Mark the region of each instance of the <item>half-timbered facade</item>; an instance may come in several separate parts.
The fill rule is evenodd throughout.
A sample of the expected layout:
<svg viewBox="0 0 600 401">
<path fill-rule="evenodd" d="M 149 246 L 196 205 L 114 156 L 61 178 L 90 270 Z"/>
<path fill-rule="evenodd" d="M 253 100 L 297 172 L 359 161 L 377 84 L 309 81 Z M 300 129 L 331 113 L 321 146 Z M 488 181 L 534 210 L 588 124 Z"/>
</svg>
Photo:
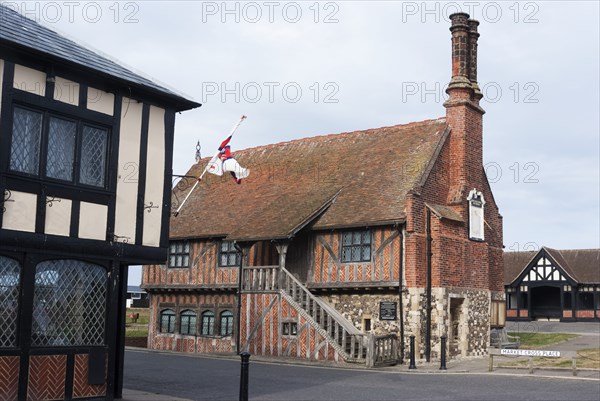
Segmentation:
<svg viewBox="0 0 600 401">
<path fill-rule="evenodd" d="M 125 300 L 128 265 L 164 261 L 167 256 L 172 154 L 175 113 L 198 105 L 69 40 L 0 4 L 0 210 L 0 400 L 112 399 L 120 395 L 122 383 Z"/>
<path fill-rule="evenodd" d="M 166 263 L 144 266 L 142 287 L 149 291 L 151 316 L 148 348 L 201 353 L 230 352 L 248 350 L 251 354 L 373 364 L 396 360 L 407 348 L 410 335 L 416 336 L 417 357 L 428 359 L 439 356 L 441 336 L 448 335 L 453 355 L 482 355 L 489 344 L 489 326 L 502 324 L 503 309 L 502 220 L 484 173 L 482 158 L 482 111 L 476 75 L 478 24 L 465 14 L 452 15 L 452 75 L 445 117 L 415 123 L 295 140 L 236 152 L 236 159 L 252 173 L 239 185 L 209 174 L 199 184 L 177 217 L 171 217 L 171 253 Z M 195 180 L 181 181 L 174 190 L 174 203 L 181 201 Z M 186 176 L 199 176 L 209 160 L 205 159 L 190 168 Z"/>
<path fill-rule="evenodd" d="M 573 321 L 600 320 L 600 250 L 596 249 L 566 250 L 557 250 L 546 247 L 542 247 L 539 251 L 515 252 L 509 252 L 504 254 L 506 302 L 506 314 L 508 320 L 524 320 L 551 319 L 565 321 Z"/>
</svg>

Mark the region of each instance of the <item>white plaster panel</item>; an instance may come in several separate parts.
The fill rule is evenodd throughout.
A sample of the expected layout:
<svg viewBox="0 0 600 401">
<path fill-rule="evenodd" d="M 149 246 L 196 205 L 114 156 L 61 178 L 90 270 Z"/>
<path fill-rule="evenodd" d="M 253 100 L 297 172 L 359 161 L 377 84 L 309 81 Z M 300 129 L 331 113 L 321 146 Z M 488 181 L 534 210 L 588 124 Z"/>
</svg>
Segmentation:
<svg viewBox="0 0 600 401">
<path fill-rule="evenodd" d="M 81 202 L 80 205 L 79 228 L 79 232 L 78 234 L 79 238 L 101 240 L 106 240 L 106 230 L 107 226 L 108 206 L 85 202 Z"/>
<path fill-rule="evenodd" d="M 59 235 L 64 236 L 69 236 L 70 232 L 70 225 L 72 201 L 68 199 L 55 199 L 50 203 L 46 202 L 46 209 L 45 232 L 47 234 Z"/>
<path fill-rule="evenodd" d="M 16 64 L 15 66 L 13 87 L 39 96 L 45 96 L 46 82 L 46 73 Z"/>
<path fill-rule="evenodd" d="M 54 99 L 71 105 L 78 106 L 79 104 L 79 95 L 80 85 L 77 83 L 57 76 L 55 79 L 55 84 Z"/>
<path fill-rule="evenodd" d="M 121 237 L 126 237 L 127 242 L 134 243 L 135 239 L 137 207 L 137 202 L 139 179 L 139 161 L 141 134 L 142 114 L 143 104 L 127 98 L 123 98 L 123 107 L 121 115 L 118 166 L 118 178 L 116 198 L 115 223 L 115 235 Z"/>
<path fill-rule="evenodd" d="M 144 201 L 147 206 L 151 203 L 159 208 L 150 208 L 150 213 L 144 212 L 143 245 L 156 247 L 160 245 L 160 240 L 162 209 L 163 191 L 165 167 L 165 121 L 164 123 L 165 109 L 152 106 L 150 108 L 148 132 L 148 143 L 146 173 L 146 184 Z"/>
<path fill-rule="evenodd" d="M 36 217 L 37 195 L 35 194 L 14 191 L 10 191 L 10 197 L 9 201 L 5 202 L 4 206 L 6 210 L 3 215 L 2 224 L 2 228 L 6 229 L 30 232 L 35 232 Z"/>
<path fill-rule="evenodd" d="M 113 116 L 114 112 L 114 106 L 115 98 L 112 93 L 105 92 L 96 88 L 88 87 L 87 104 L 87 108 L 91 110 Z M 123 102 L 123 109 L 126 110 L 127 106 L 126 100 L 124 97 Z"/>
</svg>

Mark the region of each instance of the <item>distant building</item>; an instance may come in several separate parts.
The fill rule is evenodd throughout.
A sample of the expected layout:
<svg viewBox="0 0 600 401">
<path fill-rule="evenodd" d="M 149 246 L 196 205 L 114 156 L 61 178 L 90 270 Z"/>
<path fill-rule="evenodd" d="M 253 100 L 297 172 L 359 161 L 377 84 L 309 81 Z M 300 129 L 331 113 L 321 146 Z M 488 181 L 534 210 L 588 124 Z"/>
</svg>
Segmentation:
<svg viewBox="0 0 600 401">
<path fill-rule="evenodd" d="M 0 3 L 0 399 L 4 401 L 31 400 L 112 399 L 121 395 L 123 366 L 126 285 L 128 266 L 146 263 L 160 263 L 167 258 L 172 156 L 175 113 L 200 106 L 69 40 L 8 8 Z"/>
<path fill-rule="evenodd" d="M 443 118 L 407 124 L 290 141 L 235 152 L 239 163 L 252 171 L 240 186 L 222 177 L 205 177 L 178 216 L 171 219 L 170 250 L 167 264 L 144 265 L 142 287 L 151 294 L 149 348 L 204 353 L 247 351 L 253 354 L 346 362 L 368 363 L 369 350 L 389 353 L 373 357 L 394 360 L 408 347 L 409 336 L 416 336 L 417 356 L 426 359 L 439 356 L 441 335 L 448 335 L 452 355 L 473 356 L 487 353 L 490 327 L 503 325 L 504 308 L 502 249 L 502 221 L 483 168 L 481 93 L 476 78 L 478 23 L 465 14 L 452 15 L 452 76 Z M 188 176 L 199 176 L 207 162 L 207 158 L 190 168 Z M 181 200 L 188 190 L 174 190 L 174 201 Z"/>
<path fill-rule="evenodd" d="M 542 247 L 538 252 L 508 252 L 504 254 L 506 305 L 507 320 L 517 320 L 554 319 L 564 321 L 577 321 L 600 320 L 600 249 L 562 250 L 557 250 L 546 247 Z"/>
<path fill-rule="evenodd" d="M 148 308 L 149 304 L 149 298 L 147 292 L 139 286 L 131 286 L 127 285 L 126 306 L 128 308 Z"/>
</svg>

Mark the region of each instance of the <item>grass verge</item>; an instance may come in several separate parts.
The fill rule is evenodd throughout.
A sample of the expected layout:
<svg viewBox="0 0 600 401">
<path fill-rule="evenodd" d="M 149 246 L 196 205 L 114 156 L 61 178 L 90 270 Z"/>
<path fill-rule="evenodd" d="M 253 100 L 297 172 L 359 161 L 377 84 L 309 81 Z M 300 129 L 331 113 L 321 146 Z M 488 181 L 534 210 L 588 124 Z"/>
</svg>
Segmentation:
<svg viewBox="0 0 600 401">
<path fill-rule="evenodd" d="M 518 332 L 511 332 L 507 334 L 512 336 L 516 336 L 520 337 L 520 348 L 533 349 L 555 344 L 572 339 L 579 336 L 575 334 L 557 333 L 540 333 Z"/>
</svg>

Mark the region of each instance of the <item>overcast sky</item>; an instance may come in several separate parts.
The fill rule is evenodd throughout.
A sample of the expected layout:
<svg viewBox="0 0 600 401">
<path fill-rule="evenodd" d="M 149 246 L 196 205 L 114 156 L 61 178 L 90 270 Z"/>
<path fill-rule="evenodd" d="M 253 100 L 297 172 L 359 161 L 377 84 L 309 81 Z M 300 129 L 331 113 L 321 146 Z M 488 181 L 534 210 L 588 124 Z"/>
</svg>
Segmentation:
<svg viewBox="0 0 600 401">
<path fill-rule="evenodd" d="M 480 21 L 478 76 L 484 95 L 484 164 L 504 221 L 504 240 L 507 250 L 521 250 L 544 245 L 559 249 L 599 247 L 600 216 L 599 11 L 598 1 L 504 2 L 316 1 L 214 2 L 189 1 L 79 2 L 3 2 L 42 23 L 203 104 L 201 108 L 179 114 L 176 123 L 174 174 L 184 174 L 194 161 L 196 141 L 200 140 L 203 156 L 210 156 L 242 113 L 248 116 L 231 143 L 234 150 L 299 138 L 407 123 L 444 116 L 445 87 L 451 76 L 449 16 L 459 8 Z M 130 283 L 139 284 L 139 268 L 131 273 Z"/>
</svg>

